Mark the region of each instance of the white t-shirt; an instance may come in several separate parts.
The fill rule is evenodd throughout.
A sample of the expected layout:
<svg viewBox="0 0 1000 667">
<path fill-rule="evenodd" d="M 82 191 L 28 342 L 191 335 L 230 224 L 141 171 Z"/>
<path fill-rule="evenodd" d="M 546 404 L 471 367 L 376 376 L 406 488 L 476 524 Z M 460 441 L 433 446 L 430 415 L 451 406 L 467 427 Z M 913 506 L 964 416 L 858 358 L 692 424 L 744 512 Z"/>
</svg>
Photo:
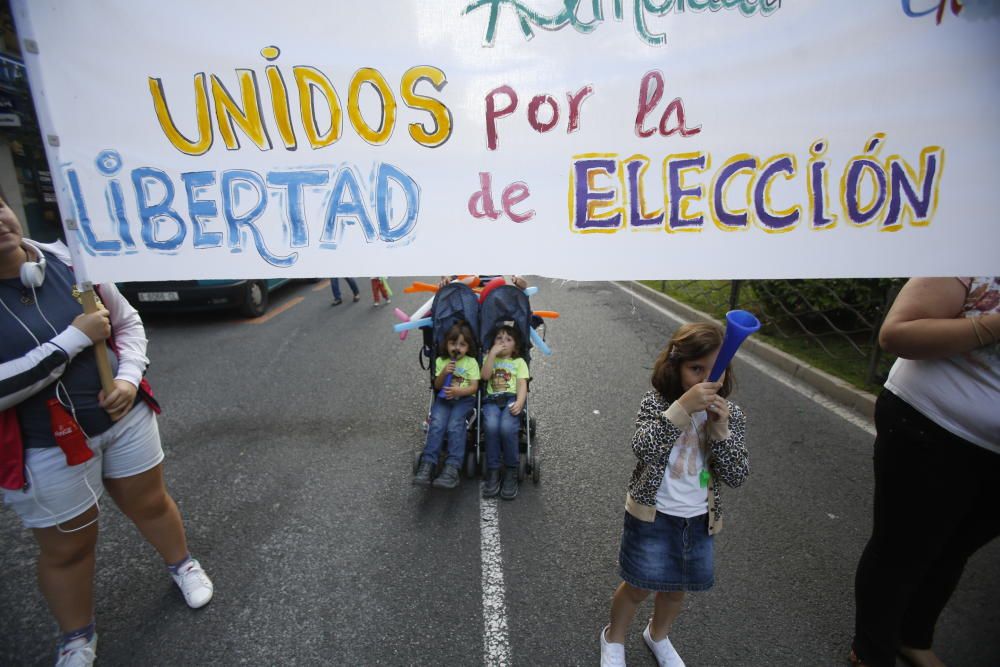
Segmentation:
<svg viewBox="0 0 1000 667">
<path fill-rule="evenodd" d="M 706 470 L 705 442 L 707 442 L 707 414 L 703 411 L 691 415 L 691 423 L 674 444 L 669 457 L 669 462 L 656 495 L 656 511 L 688 519 L 708 512 L 708 488 L 701 486 L 700 480 L 702 471 Z"/>
<path fill-rule="evenodd" d="M 884 386 L 921 413 L 951 433 L 996 453 L 1000 453 L 1000 347 L 993 345 L 981 347 L 967 353 L 940 360 L 915 360 L 897 359 Z M 980 277 L 962 280 L 969 288 L 969 295 L 962 309 L 962 316 L 967 317 L 1000 311 L 1000 278 Z"/>
</svg>

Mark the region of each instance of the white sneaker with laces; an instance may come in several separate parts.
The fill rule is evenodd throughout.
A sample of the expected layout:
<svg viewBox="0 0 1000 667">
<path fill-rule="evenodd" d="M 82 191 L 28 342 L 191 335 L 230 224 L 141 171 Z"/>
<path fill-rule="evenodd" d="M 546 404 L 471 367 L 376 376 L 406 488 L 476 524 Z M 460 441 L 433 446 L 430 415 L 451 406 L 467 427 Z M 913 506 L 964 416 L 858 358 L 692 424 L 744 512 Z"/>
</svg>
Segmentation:
<svg viewBox="0 0 1000 667">
<path fill-rule="evenodd" d="M 196 559 L 191 558 L 176 574 L 171 573 L 172 578 L 180 589 L 189 607 L 194 608 L 199 608 L 204 606 L 212 599 L 214 591 L 214 585 Z"/>
<path fill-rule="evenodd" d="M 82 637 L 74 640 L 60 647 L 56 663 L 56 667 L 90 667 L 94 663 L 96 656 L 97 634 L 95 633 L 89 641 Z"/>
<path fill-rule="evenodd" d="M 604 627 L 600 633 L 601 656 L 601 667 L 626 667 L 624 644 L 608 642 L 606 638 L 606 633 L 609 629 L 610 625 Z"/>
<path fill-rule="evenodd" d="M 657 661 L 659 667 L 685 667 L 685 664 L 667 637 L 659 641 L 654 641 L 651 636 L 650 631 L 650 626 L 648 623 L 642 634 L 646 644 L 653 654 Z"/>
</svg>

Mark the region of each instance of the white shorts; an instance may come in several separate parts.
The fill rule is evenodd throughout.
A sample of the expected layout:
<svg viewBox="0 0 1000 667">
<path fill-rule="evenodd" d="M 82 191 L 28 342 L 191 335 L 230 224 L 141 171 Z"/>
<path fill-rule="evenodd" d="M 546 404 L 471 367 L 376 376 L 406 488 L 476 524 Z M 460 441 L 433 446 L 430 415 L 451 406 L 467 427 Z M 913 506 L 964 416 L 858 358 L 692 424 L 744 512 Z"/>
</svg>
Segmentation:
<svg viewBox="0 0 1000 667">
<path fill-rule="evenodd" d="M 103 433 L 88 440 L 88 444 L 94 455 L 91 459 L 75 466 L 69 466 L 61 449 L 57 447 L 25 449 L 25 461 L 27 470 L 28 490 L 4 490 L 4 501 L 20 516 L 26 528 L 43 528 L 55 526 L 81 514 L 92 506 L 103 494 L 102 478 L 114 479 L 134 476 L 151 469 L 161 463 L 164 458 L 155 413 L 141 400 L 125 417 Z"/>
</svg>

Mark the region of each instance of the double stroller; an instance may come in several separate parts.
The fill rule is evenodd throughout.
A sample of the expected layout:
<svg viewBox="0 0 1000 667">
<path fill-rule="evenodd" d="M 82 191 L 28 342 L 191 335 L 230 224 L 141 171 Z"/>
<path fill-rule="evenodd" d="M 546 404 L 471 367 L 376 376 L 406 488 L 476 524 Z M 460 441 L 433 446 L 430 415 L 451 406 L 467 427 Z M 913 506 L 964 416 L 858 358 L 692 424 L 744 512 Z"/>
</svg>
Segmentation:
<svg viewBox="0 0 1000 667">
<path fill-rule="evenodd" d="M 485 351 L 492 346 L 498 327 L 505 324 L 512 326 L 519 332 L 522 344 L 522 358 L 530 366 L 532 312 L 529 300 L 523 291 L 511 285 L 503 285 L 489 291 L 481 303 L 473 290 L 461 282 L 451 282 L 437 291 L 432 304 L 431 325 L 423 328 L 423 344 L 420 354 L 421 367 L 428 369 L 431 393 L 429 402 L 432 407 L 437 392 L 434 388 L 434 361 L 440 343 L 453 325 L 460 322 L 467 323 L 477 342 L 476 360 L 481 368 Z M 482 417 L 482 406 L 485 399 L 485 381 L 481 381 L 479 390 L 476 395 L 475 408 L 467 420 L 466 441 L 463 469 L 466 476 L 472 478 L 480 471 L 484 476 L 487 470 L 485 433 Z M 536 420 L 530 414 L 530 380 L 528 381 L 529 396 L 520 415 L 518 442 L 519 453 L 518 480 L 523 480 L 530 476 L 535 484 L 541 479 L 535 444 Z M 422 441 L 414 454 L 413 467 L 415 473 L 419 466 L 424 443 Z M 424 420 L 424 429 L 426 433 L 428 421 Z"/>
</svg>

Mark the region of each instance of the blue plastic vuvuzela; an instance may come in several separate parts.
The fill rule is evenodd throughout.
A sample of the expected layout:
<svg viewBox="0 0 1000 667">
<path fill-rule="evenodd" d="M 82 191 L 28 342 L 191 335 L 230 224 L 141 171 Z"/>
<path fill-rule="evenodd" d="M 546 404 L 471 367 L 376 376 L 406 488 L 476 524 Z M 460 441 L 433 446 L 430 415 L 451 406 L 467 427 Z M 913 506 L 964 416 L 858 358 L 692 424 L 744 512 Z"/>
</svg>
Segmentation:
<svg viewBox="0 0 1000 667">
<path fill-rule="evenodd" d="M 732 310 L 727 313 L 726 318 L 727 325 L 723 342 L 716 360 L 708 378 L 709 382 L 715 382 L 722 375 L 742 343 L 747 337 L 760 329 L 761 325 L 758 319 L 750 312 L 743 310 Z"/>
<path fill-rule="evenodd" d="M 446 388 L 450 386 L 452 382 L 453 373 L 448 373 L 445 378 L 442 388 L 438 391 L 437 396 L 441 398 L 447 398 L 446 393 Z M 453 358 L 450 358 L 452 362 L 457 361 Z"/>
</svg>

